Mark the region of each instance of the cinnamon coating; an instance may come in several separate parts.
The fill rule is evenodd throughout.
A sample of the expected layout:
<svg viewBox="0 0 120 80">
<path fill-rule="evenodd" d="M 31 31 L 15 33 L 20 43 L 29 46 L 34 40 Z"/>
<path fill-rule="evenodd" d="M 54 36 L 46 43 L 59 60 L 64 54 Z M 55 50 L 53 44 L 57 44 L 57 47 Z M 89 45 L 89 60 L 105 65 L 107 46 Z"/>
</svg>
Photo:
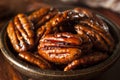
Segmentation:
<svg viewBox="0 0 120 80">
<path fill-rule="evenodd" d="M 11 42 L 14 48 L 17 52 L 26 51 L 30 49 L 34 46 L 34 28 L 33 24 L 29 21 L 26 15 L 22 14 L 17 14 L 19 15 L 15 16 L 15 18 L 9 22 L 7 29 L 7 32 Z"/>
<path fill-rule="evenodd" d="M 27 16 L 24 14 L 18 14 L 18 15 L 14 17 L 14 19 L 9 22 L 7 29 L 7 33 L 11 43 L 13 47 L 18 53 L 19 57 L 37 66 L 42 69 L 53 69 L 53 65 L 57 66 L 62 65 L 62 67 L 63 71 L 67 71 L 76 69 L 81 66 L 87 65 L 88 66 L 94 65 L 97 63 L 99 63 L 109 57 L 110 53 L 112 53 L 115 46 L 114 40 L 111 35 L 109 31 L 109 26 L 99 17 L 95 13 L 90 10 L 82 8 L 75 8 L 70 10 L 66 10 L 61 12 L 57 9 L 53 8 L 40 8 L 40 9 L 33 12 Z M 33 53 L 37 51 L 37 56 Z M 58 69 L 60 68 L 55 68 Z"/>
</svg>

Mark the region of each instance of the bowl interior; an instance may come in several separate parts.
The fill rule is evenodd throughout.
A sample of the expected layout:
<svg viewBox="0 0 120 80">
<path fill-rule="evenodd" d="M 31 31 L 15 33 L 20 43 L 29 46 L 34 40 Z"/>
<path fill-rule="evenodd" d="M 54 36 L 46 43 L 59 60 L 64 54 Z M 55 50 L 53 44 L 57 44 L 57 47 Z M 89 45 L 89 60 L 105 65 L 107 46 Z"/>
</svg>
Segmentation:
<svg viewBox="0 0 120 80">
<path fill-rule="evenodd" d="M 115 24 L 111 21 L 104 17 L 105 16 L 99 15 L 97 13 L 97 16 L 107 23 L 108 27 L 109 25 L 110 32 L 113 37 L 115 40 L 116 46 L 113 53 L 112 54 L 109 58 L 101 63 L 98 64 L 87 68 L 85 68 L 81 70 L 69 71 L 63 72 L 63 71 L 47 70 L 41 70 L 40 68 L 36 67 L 33 65 L 29 64 L 26 62 L 22 60 L 20 60 L 17 56 L 16 58 L 17 53 L 15 52 L 10 44 L 6 31 L 7 23 L 6 26 L 4 26 L 1 32 L 0 41 L 1 50 L 6 59 L 10 62 L 11 65 L 12 63 L 13 67 L 14 67 L 19 71 L 25 74 L 27 73 L 27 75 L 30 75 L 36 77 L 44 76 L 48 75 L 46 76 L 53 76 L 53 77 L 55 76 L 60 77 L 60 76 L 64 77 L 69 76 L 87 75 L 91 73 L 93 73 L 98 72 L 107 68 L 112 64 L 119 58 L 120 54 L 119 55 L 120 49 L 120 39 L 119 34 L 120 36 L 120 31 L 119 26 Z"/>
</svg>

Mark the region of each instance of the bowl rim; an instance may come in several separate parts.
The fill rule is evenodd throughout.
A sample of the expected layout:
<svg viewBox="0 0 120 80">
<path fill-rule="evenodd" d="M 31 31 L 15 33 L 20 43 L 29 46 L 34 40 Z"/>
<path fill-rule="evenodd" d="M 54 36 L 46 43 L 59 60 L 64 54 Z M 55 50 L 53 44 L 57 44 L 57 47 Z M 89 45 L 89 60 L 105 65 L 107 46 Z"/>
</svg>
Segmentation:
<svg viewBox="0 0 120 80">
<path fill-rule="evenodd" d="M 20 60 L 15 57 L 9 49 L 7 45 L 7 42 L 5 41 L 6 33 L 6 29 L 8 24 L 5 25 L 2 29 L 0 35 L 0 48 L 4 56 L 15 68 L 18 67 L 21 69 L 23 69 L 25 71 L 32 73 L 36 76 L 37 75 L 41 75 L 46 76 L 44 75 L 51 76 L 63 76 L 61 77 L 69 76 L 84 75 L 88 75 L 86 74 L 98 72 L 105 69 L 115 62 L 120 56 L 119 51 L 120 53 L 120 37 L 118 36 L 120 33 L 120 26 L 119 26 L 109 19 L 104 16 L 100 14 L 95 14 L 103 20 L 110 24 L 114 30 L 115 30 L 118 37 L 119 41 L 115 49 L 115 50 L 111 56 L 107 59 L 101 63 L 98 64 L 90 67 L 79 70 L 67 71 L 63 71 L 47 70 L 42 70 L 39 68 L 33 66 L 29 64 L 24 63 Z"/>
</svg>

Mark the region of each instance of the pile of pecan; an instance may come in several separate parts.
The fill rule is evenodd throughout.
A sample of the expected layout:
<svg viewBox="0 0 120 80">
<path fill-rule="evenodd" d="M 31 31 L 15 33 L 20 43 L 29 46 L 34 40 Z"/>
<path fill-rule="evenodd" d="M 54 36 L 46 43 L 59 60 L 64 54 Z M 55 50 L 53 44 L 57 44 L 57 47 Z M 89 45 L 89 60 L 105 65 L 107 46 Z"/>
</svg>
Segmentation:
<svg viewBox="0 0 120 80">
<path fill-rule="evenodd" d="M 11 43 L 16 53 L 20 58 L 27 61 L 27 62 L 37 66 L 41 68 L 42 69 L 50 69 L 67 71 L 72 70 L 79 69 L 100 63 L 102 61 L 103 61 L 108 58 L 110 53 L 113 51 L 114 45 L 114 41 L 110 33 L 109 32 L 109 28 L 105 22 L 101 19 L 93 12 L 87 9 L 81 8 L 76 8 L 60 12 L 58 9 L 52 8 L 40 8 L 40 9 L 33 12 L 27 15 L 22 13 L 19 14 L 14 17 L 9 23 L 7 29 L 7 33 Z"/>
</svg>

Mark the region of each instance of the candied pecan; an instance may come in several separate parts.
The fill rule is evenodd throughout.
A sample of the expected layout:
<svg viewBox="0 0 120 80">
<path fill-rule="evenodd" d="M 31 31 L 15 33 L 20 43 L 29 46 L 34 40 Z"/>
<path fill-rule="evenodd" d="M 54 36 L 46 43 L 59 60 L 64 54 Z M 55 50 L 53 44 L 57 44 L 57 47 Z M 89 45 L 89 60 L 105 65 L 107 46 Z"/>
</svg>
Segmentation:
<svg viewBox="0 0 120 80">
<path fill-rule="evenodd" d="M 28 16 L 28 19 L 35 23 L 45 15 L 50 11 L 50 8 L 40 8 L 40 9 L 35 11 Z"/>
<path fill-rule="evenodd" d="M 60 22 L 61 23 L 64 21 L 64 17 L 68 16 L 67 15 L 67 11 L 65 15 L 65 12 L 63 17 L 63 13 L 59 12 L 61 13 L 56 14 L 51 20 L 47 22 L 39 28 L 38 27 L 37 34 L 38 39 L 40 36 L 40 38 L 44 35 L 48 34 L 53 31 L 52 30 L 52 29 L 58 26 Z"/>
<path fill-rule="evenodd" d="M 103 21 L 103 20 L 98 17 L 95 13 L 88 9 L 82 8 L 75 8 L 74 11 L 78 13 L 79 13 L 79 15 L 83 16 L 83 19 L 79 21 L 86 24 L 97 30 L 99 30 L 103 32 L 105 31 L 108 32 L 109 31 L 107 26 Z"/>
<path fill-rule="evenodd" d="M 98 33 L 92 30 L 90 30 L 92 29 L 85 26 L 78 24 L 80 25 L 77 25 L 75 26 L 76 30 L 79 34 L 80 35 L 81 35 L 85 34 L 83 35 L 88 34 L 85 36 L 88 36 L 92 43 L 94 47 L 96 47 L 101 50 L 106 51 L 108 51 L 108 47 L 107 44 L 106 44 Z M 81 34 L 83 30 L 83 32 L 85 33 Z"/>
<path fill-rule="evenodd" d="M 114 46 L 114 41 L 109 32 L 109 31 L 106 32 L 105 28 L 106 30 L 107 26 L 104 26 L 104 28 L 101 28 L 101 27 L 97 25 L 93 25 L 95 24 L 90 22 L 91 21 L 87 22 L 82 21 L 77 25 L 75 26 L 76 30 L 76 31 L 80 33 L 81 30 L 84 31 L 85 35 L 86 34 L 91 38 L 93 39 L 90 39 L 94 41 L 92 41 L 94 45 L 97 49 L 99 49 L 105 51 L 112 51 Z"/>
<path fill-rule="evenodd" d="M 54 8 L 50 7 L 51 8 L 42 8 L 34 12 L 28 16 L 29 20 L 31 20 L 33 22 L 36 29 L 40 27 L 48 21 L 58 13 L 58 10 Z"/>
<path fill-rule="evenodd" d="M 104 33 L 108 32 L 108 27 L 104 22 L 99 19 L 100 21 L 100 22 L 94 19 L 86 19 L 79 22 L 82 24 L 88 26 L 92 28 L 97 31 Z"/>
<path fill-rule="evenodd" d="M 19 15 L 15 16 L 15 18 L 9 22 L 7 29 L 7 31 L 8 37 L 9 37 L 12 44 L 12 45 L 17 52 L 25 51 L 31 49 L 34 45 L 34 27 L 32 23 L 26 18 L 28 17 L 23 14 L 17 14 Z"/>
<path fill-rule="evenodd" d="M 88 66 L 89 64 L 89 66 L 104 60 L 109 56 L 105 53 L 97 52 L 93 52 L 92 54 L 86 55 L 78 59 L 73 61 L 64 68 L 64 71 L 67 71 L 75 69 L 76 67 L 85 65 Z"/>
<path fill-rule="evenodd" d="M 39 19 L 39 20 L 36 24 L 35 26 L 39 28 L 40 27 L 52 18 L 58 13 L 58 10 L 54 8 L 50 9 L 50 11 L 48 12 L 49 13 L 44 16 L 42 17 L 44 18 Z"/>
<path fill-rule="evenodd" d="M 51 34 L 47 35 L 43 38 L 41 39 L 39 44 L 38 49 L 39 54 L 45 58 L 46 59 L 52 62 L 65 64 L 72 61 L 73 60 L 79 57 L 82 53 L 80 49 L 79 50 L 79 45 L 83 44 L 82 43 L 81 39 L 76 35 L 71 33 L 58 33 L 54 34 Z"/>
<path fill-rule="evenodd" d="M 19 55 L 21 58 L 31 63 L 36 65 L 42 69 L 51 69 L 52 67 L 51 66 L 46 60 L 39 56 L 37 56 L 34 54 L 30 52 L 26 52 L 28 51 L 24 52 L 20 52 Z"/>
</svg>

